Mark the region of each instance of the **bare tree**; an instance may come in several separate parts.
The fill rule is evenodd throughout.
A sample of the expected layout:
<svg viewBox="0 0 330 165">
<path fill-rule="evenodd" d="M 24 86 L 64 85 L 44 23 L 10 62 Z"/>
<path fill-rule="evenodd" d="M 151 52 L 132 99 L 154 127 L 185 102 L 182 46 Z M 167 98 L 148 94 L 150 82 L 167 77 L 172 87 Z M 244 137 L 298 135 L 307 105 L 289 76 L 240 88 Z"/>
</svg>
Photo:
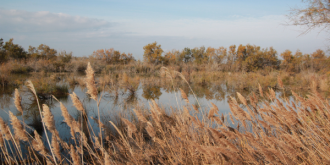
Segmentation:
<svg viewBox="0 0 330 165">
<path fill-rule="evenodd" d="M 306 28 L 306 30 L 301 34 L 305 34 L 316 28 L 321 28 L 321 30 L 329 30 L 330 28 L 330 0 L 301 0 L 307 5 L 303 8 L 296 8 L 292 9 L 288 17 L 291 23 L 288 23 L 291 25 L 302 26 Z"/>
</svg>

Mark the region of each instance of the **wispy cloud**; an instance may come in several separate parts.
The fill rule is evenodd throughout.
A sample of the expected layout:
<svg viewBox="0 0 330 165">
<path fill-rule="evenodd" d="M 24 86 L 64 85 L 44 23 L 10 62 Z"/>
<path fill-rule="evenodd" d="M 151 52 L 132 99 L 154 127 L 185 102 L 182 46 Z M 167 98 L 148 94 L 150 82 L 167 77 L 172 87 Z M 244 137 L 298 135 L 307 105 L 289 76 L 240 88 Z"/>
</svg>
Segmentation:
<svg viewBox="0 0 330 165">
<path fill-rule="evenodd" d="M 112 24 L 110 22 L 93 18 L 89 18 L 78 16 L 74 16 L 62 13 L 51 13 L 47 11 L 33 12 L 24 11 L 18 10 L 8 10 L 0 9 L 0 24 L 2 32 L 16 32 L 20 33 L 33 32 L 54 32 L 63 31 L 61 32 L 70 31 L 89 30 L 93 30 L 111 27 Z"/>
</svg>

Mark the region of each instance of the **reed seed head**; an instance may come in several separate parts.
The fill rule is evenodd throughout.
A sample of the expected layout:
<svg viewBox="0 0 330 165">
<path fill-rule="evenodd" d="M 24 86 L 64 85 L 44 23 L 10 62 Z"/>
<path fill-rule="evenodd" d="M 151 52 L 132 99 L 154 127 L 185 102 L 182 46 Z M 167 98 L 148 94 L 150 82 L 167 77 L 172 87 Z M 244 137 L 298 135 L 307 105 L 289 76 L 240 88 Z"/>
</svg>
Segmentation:
<svg viewBox="0 0 330 165">
<path fill-rule="evenodd" d="M 15 92 L 14 103 L 18 111 L 22 113 L 23 115 L 23 112 L 21 104 L 21 98 L 18 90 L 16 87 Z"/>
<path fill-rule="evenodd" d="M 43 120 L 46 126 L 49 130 L 53 132 L 56 128 L 55 129 L 55 124 L 54 117 L 51 112 L 49 108 L 46 104 L 41 105 L 43 106 L 43 113 L 42 111 L 43 116 Z"/>
<path fill-rule="evenodd" d="M 180 88 L 179 88 L 181 92 L 181 96 L 183 100 L 184 99 L 187 104 L 189 104 L 189 101 L 187 96 L 185 92 Z"/>
<path fill-rule="evenodd" d="M 241 102 L 246 106 L 247 106 L 247 102 L 245 98 L 238 92 L 237 91 L 237 95 Z"/>
<path fill-rule="evenodd" d="M 0 132 L 5 136 L 3 137 L 7 140 L 10 140 L 11 139 L 11 135 L 10 134 L 8 125 L 4 122 L 2 118 L 0 116 Z"/>
<path fill-rule="evenodd" d="M 12 126 L 13 126 L 15 135 L 16 137 L 17 138 L 24 141 L 28 141 L 29 139 L 26 133 L 25 132 L 21 123 L 15 115 L 10 111 L 9 110 L 9 114 Z"/>
<path fill-rule="evenodd" d="M 86 93 L 90 94 L 92 99 L 95 99 L 93 100 L 97 101 L 97 97 L 98 93 L 95 82 L 94 71 L 91 66 L 89 61 L 88 64 L 86 71 L 86 77 L 87 75 L 86 79 L 87 91 Z"/>
<path fill-rule="evenodd" d="M 72 100 L 73 104 L 76 108 L 78 110 L 82 112 L 84 112 L 84 108 L 83 105 L 76 94 L 73 92 L 74 93 L 70 94 L 70 96 Z"/>
</svg>

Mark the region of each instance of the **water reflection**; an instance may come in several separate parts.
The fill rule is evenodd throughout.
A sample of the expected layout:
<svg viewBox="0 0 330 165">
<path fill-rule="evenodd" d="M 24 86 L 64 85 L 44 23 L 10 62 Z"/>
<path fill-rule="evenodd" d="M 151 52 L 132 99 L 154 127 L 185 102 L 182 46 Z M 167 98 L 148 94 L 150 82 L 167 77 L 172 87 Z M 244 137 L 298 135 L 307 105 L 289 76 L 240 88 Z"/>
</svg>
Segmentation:
<svg viewBox="0 0 330 165">
<path fill-rule="evenodd" d="M 154 99 L 152 100 L 159 99 L 159 96 L 163 95 L 162 94 L 162 92 L 160 90 L 160 86 L 153 86 L 147 85 L 143 85 L 143 92 L 142 97 L 146 99 L 147 100 Z"/>
<path fill-rule="evenodd" d="M 44 131 L 42 122 L 39 112 L 34 112 L 36 111 L 32 112 L 28 123 L 28 126 L 32 127 L 35 131 L 36 130 L 39 135 L 42 135 Z M 32 132 L 34 131 L 30 130 L 29 134 L 33 135 L 32 134 Z"/>
</svg>

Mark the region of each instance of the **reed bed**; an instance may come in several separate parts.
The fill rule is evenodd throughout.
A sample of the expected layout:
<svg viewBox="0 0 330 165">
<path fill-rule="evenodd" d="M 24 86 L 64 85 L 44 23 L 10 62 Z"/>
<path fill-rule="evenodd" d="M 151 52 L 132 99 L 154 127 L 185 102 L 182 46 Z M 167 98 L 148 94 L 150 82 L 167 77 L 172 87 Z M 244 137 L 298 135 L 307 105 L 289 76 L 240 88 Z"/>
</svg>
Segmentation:
<svg viewBox="0 0 330 165">
<path fill-rule="evenodd" d="M 6 123 L 0 117 L 0 160 L 1 164 L 115 164 L 330 164 L 330 108 L 329 101 L 318 93 L 315 88 L 305 99 L 292 91 L 294 99 L 285 98 L 279 99 L 271 87 L 266 91 L 259 85 L 255 87 L 260 90 L 256 93 L 251 93 L 247 99 L 237 92 L 237 97 L 231 97 L 229 102 L 231 113 L 225 115 L 219 111 L 216 105 L 212 104 L 209 110 L 200 109 L 188 100 L 185 90 L 179 89 L 184 102 L 181 107 L 171 107 L 172 113 L 168 112 L 153 100 L 149 101 L 149 110 L 138 107 L 132 110 L 134 115 L 130 118 L 121 117 L 116 125 L 111 121 L 102 124 L 100 114 L 97 119 L 90 118 L 86 115 L 84 107 L 75 93 L 70 95 L 76 108 L 81 114 L 81 120 L 75 120 L 68 112 L 64 105 L 59 103 L 64 121 L 70 128 L 71 136 L 69 141 L 62 140 L 55 127 L 52 113 L 47 105 L 38 106 L 46 136 L 41 136 L 22 121 L 20 121 L 10 112 L 10 123 Z M 92 67 L 88 64 L 86 82 L 87 92 L 99 105 L 102 95 L 97 91 Z M 19 111 L 24 113 L 24 108 L 20 107 L 20 100 L 19 91 L 15 90 L 15 104 Z M 94 130 L 90 125 L 91 119 L 99 124 L 99 130 Z M 28 86 L 38 100 L 33 84 L 29 82 Z M 282 79 L 278 75 L 279 86 L 284 89 Z M 130 82 L 128 77 L 122 77 L 122 81 L 126 83 Z M 113 132 L 106 132 L 108 126 L 112 126 Z M 168 71 L 164 72 L 172 79 L 173 74 Z M 185 77 L 177 73 L 180 78 Z"/>
</svg>

